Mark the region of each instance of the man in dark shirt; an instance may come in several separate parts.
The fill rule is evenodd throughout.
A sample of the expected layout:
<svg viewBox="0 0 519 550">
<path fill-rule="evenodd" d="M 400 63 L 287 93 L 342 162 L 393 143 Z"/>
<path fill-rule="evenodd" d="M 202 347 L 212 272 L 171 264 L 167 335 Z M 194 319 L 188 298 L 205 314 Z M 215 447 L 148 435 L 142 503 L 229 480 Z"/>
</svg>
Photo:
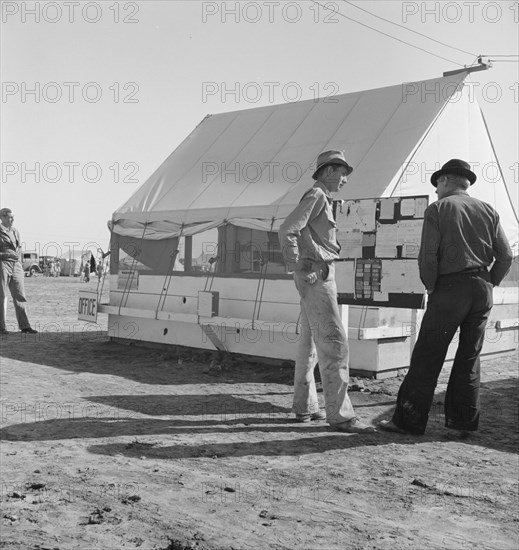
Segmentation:
<svg viewBox="0 0 519 550">
<path fill-rule="evenodd" d="M 382 422 L 380 427 L 388 432 L 424 434 L 436 386 L 450 344 L 459 326 L 459 342 L 445 396 L 445 426 L 463 433 L 477 430 L 479 419 L 480 353 L 483 345 L 486 324 L 493 304 L 492 288 L 500 283 L 510 268 L 513 256 L 508 241 L 500 224 L 497 212 L 488 204 L 469 196 L 467 190 L 476 180 L 476 176 L 470 169 L 470 165 L 462 160 L 452 159 L 431 176 L 431 182 L 436 188 L 438 199 L 425 210 L 419 258 L 420 276 L 429 296 L 428 304 L 411 358 L 410 368 L 399 390 L 396 408 L 391 421 Z"/>
<path fill-rule="evenodd" d="M 347 177 L 353 170 L 345 160 L 343 152 L 332 150 L 320 154 L 317 161 L 317 168 L 313 176 L 316 184 L 305 193 L 297 207 L 289 214 L 281 226 L 279 233 L 280 242 L 289 271 L 294 271 L 294 280 L 301 299 L 301 313 L 300 317 L 301 333 L 295 364 L 293 409 L 296 414 L 296 420 L 303 422 L 326 419 L 335 431 L 350 433 L 367 433 L 375 431 L 373 427 L 362 423 L 356 416 L 347 392 L 349 381 L 349 352 L 347 336 L 342 321 L 337 301 L 337 291 L 334 275 L 334 261 L 339 258 L 340 247 L 336 239 L 336 224 L 333 214 L 331 193 L 336 193 L 347 181 Z M 314 373 L 318 359 L 326 409 L 326 417 L 319 411 Z"/>
</svg>

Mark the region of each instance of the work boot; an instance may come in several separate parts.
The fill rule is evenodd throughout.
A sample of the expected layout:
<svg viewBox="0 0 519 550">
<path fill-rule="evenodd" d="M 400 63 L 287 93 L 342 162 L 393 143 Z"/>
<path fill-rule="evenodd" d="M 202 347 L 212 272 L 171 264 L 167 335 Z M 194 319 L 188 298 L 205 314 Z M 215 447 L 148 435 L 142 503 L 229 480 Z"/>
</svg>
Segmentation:
<svg viewBox="0 0 519 550">
<path fill-rule="evenodd" d="M 384 420 L 380 422 L 379 427 L 382 430 L 388 432 L 404 434 L 410 434 L 412 433 L 398 426 L 391 420 Z"/>
<path fill-rule="evenodd" d="M 351 420 L 337 424 L 330 425 L 330 428 L 334 431 L 342 432 L 347 433 L 373 433 L 377 430 L 372 426 L 362 423 L 357 417 L 353 417 Z"/>
<path fill-rule="evenodd" d="M 326 415 L 325 413 L 321 411 L 317 411 L 317 412 L 309 414 L 296 414 L 296 421 L 302 423 L 308 423 L 312 421 L 319 421 L 326 420 Z"/>
</svg>

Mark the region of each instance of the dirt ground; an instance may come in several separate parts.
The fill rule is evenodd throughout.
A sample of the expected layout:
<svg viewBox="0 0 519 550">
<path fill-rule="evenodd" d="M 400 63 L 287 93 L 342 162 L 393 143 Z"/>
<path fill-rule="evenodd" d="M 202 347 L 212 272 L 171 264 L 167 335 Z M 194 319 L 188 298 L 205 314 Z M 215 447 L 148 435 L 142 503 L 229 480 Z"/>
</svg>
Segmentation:
<svg viewBox="0 0 519 550">
<path fill-rule="evenodd" d="M 101 331 L 77 321 L 77 290 L 96 287 L 96 279 L 86 285 L 77 279 L 27 278 L 31 322 L 41 331 L 38 335 L 10 334 L 1 340 L 1 466 L 2 478 L 1 547 L 9 549 L 153 549 L 157 550 L 204 549 L 515 549 L 519 548 L 518 409 L 518 354 L 483 362 L 481 432 L 469 439 L 451 439 L 444 428 L 442 405 L 448 368 L 443 372 L 427 432 L 420 437 L 389 434 L 352 435 L 329 432 L 325 423 L 296 424 L 291 415 L 292 369 L 242 362 L 212 363 L 209 354 L 175 350 L 167 352 L 111 343 L 106 334 L 106 318 L 101 320 Z M 351 397 L 359 417 L 375 424 L 392 410 L 401 378 L 381 380 L 353 380 Z M 15 318 L 10 304 L 7 318 Z"/>
</svg>

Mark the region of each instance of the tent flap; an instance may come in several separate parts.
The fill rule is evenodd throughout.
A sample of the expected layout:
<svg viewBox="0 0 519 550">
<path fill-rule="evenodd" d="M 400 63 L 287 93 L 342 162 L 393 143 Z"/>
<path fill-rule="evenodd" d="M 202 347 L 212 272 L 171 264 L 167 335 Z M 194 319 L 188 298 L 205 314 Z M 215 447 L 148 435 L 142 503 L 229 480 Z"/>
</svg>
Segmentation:
<svg viewBox="0 0 519 550">
<path fill-rule="evenodd" d="M 195 223 L 188 225 L 177 224 L 170 222 L 152 222 L 147 224 L 134 220 L 121 220 L 118 222 L 109 222 L 109 227 L 113 233 L 122 237 L 129 237 L 135 240 L 161 240 L 184 236 L 192 236 L 219 227 L 226 225 L 233 225 L 239 227 L 264 231 L 272 231 L 277 232 L 282 222 L 282 219 L 272 220 L 245 218 L 233 218 L 229 220 L 223 219 L 218 219 L 205 223 Z"/>
</svg>

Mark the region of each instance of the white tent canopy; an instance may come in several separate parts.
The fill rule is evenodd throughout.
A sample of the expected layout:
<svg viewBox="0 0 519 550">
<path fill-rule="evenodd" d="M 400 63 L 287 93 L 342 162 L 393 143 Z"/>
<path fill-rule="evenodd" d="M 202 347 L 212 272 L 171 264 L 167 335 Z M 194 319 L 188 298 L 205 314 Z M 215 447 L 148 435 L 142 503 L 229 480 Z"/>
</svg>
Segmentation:
<svg viewBox="0 0 519 550">
<path fill-rule="evenodd" d="M 451 158 L 460 158 L 470 162 L 479 178 L 470 193 L 493 205 L 500 214 L 503 226 L 511 242 L 517 241 L 517 217 L 502 179 L 480 109 L 463 84 L 467 73 L 458 75 L 324 98 L 244 110 L 207 116 L 153 174 L 113 215 L 110 225 L 115 233 L 124 236 L 154 240 L 191 235 L 228 223 L 243 227 L 276 231 L 283 220 L 299 201 L 303 193 L 313 185 L 312 175 L 317 155 L 326 149 L 342 149 L 354 170 L 338 198 L 347 199 L 430 194 L 432 202 L 436 198 L 429 180 L 430 174 Z"/>
</svg>

